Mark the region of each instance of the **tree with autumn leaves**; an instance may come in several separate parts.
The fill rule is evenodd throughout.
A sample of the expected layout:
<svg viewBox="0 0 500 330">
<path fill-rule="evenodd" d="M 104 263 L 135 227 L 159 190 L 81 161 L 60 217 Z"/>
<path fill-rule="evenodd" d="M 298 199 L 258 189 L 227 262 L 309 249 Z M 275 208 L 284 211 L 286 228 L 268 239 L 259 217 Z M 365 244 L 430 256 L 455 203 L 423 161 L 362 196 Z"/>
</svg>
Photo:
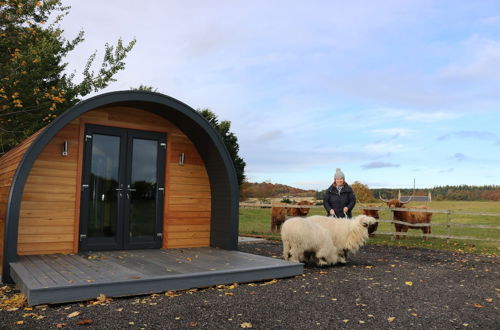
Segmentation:
<svg viewBox="0 0 500 330">
<path fill-rule="evenodd" d="M 99 70 L 92 70 L 97 52 L 90 54 L 82 73 L 83 79 L 79 82 L 74 82 L 75 73 L 67 73 L 64 59 L 76 46 L 84 41 L 84 32 L 82 31 L 72 40 L 67 40 L 58 24 L 69 13 L 69 8 L 62 5 L 61 0 L 47 0 L 43 1 L 27 0 L 0 1 L 0 156 L 39 129 L 45 126 L 87 94 L 101 90 L 114 80 L 114 75 L 125 67 L 124 59 L 135 44 L 135 39 L 124 45 L 120 38 L 115 47 L 106 43 L 104 57 Z"/>
</svg>

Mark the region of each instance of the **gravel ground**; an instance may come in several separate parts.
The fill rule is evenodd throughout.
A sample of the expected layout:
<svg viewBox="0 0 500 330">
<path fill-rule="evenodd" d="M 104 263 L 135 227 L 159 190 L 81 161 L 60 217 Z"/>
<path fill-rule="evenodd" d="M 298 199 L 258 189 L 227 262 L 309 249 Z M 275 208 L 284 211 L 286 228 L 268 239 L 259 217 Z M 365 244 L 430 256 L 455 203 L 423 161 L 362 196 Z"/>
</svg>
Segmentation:
<svg viewBox="0 0 500 330">
<path fill-rule="evenodd" d="M 407 329 L 415 328 L 428 329 L 500 329 L 500 257 L 467 254 L 423 249 L 368 245 L 362 248 L 357 255 L 350 256 L 347 265 L 324 268 L 306 267 L 303 276 L 255 283 L 238 284 L 127 298 L 119 298 L 108 301 L 104 299 L 82 303 L 42 306 L 12 311 L 0 310 L 0 328 L 5 329 L 79 329 L 83 328 L 102 329 L 191 329 L 195 328 L 218 329 Z M 281 256 L 281 243 L 263 241 L 240 244 L 240 251 L 274 257 Z M 13 291 L 2 294 L 12 298 L 17 291 Z"/>
</svg>

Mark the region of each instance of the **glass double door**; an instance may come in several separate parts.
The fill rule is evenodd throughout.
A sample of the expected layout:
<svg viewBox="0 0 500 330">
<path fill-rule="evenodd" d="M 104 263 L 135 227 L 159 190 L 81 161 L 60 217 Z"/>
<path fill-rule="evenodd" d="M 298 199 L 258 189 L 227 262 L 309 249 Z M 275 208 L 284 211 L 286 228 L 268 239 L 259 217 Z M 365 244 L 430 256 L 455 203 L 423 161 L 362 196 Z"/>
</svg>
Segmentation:
<svg viewBox="0 0 500 330">
<path fill-rule="evenodd" d="M 162 229 L 166 142 L 165 134 L 161 133 L 92 125 L 87 125 L 85 130 L 84 161 L 82 172 L 81 203 L 79 251 L 125 249 L 160 248 L 162 241 Z"/>
</svg>

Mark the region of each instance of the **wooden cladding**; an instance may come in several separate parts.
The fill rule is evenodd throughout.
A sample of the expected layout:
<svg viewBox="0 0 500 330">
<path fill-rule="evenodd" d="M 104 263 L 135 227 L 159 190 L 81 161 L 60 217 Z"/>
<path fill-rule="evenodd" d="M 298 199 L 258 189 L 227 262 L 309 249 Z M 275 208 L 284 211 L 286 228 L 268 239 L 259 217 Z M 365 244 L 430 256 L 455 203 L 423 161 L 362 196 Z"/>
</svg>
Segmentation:
<svg viewBox="0 0 500 330">
<path fill-rule="evenodd" d="M 165 119 L 149 112 L 125 107 L 106 107 L 87 112 L 67 125 L 57 133 L 45 147 L 37 158 L 29 174 L 24 190 L 20 211 L 18 239 L 18 255 L 61 253 L 73 253 L 78 251 L 81 176 L 83 157 L 83 132 L 86 124 L 92 124 L 167 133 L 167 148 L 165 194 L 163 225 L 163 248 L 209 246 L 210 238 L 211 196 L 209 179 L 203 161 L 194 145 L 181 130 Z M 22 157 L 35 137 L 34 135 L 0 159 L 0 243 L 3 247 L 3 232 L 7 199 L 13 176 Z M 62 146 L 66 140 L 68 144 L 68 156 L 61 156 Z M 179 156 L 183 152 L 185 156 L 185 165 L 179 165 Z"/>
<path fill-rule="evenodd" d="M 4 234 L 8 198 L 13 178 L 21 160 L 25 153 L 39 134 L 44 130 L 42 129 L 37 132 L 17 146 L 5 154 L 0 159 L 0 264 L 3 264 L 3 255 L 5 240 L 5 232 Z"/>
</svg>

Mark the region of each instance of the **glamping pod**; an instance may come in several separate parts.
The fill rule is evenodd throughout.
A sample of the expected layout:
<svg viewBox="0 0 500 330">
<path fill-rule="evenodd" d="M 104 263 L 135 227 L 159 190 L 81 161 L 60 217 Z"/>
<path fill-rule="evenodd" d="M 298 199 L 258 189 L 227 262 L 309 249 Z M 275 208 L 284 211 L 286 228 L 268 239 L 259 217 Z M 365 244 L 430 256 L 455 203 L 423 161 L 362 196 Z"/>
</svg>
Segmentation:
<svg viewBox="0 0 500 330">
<path fill-rule="evenodd" d="M 76 254 L 92 251 L 209 247 L 235 251 L 238 241 L 238 187 L 235 171 L 229 154 L 218 134 L 208 122 L 189 106 L 171 97 L 156 93 L 133 91 L 123 91 L 99 95 L 79 103 L 0 158 L 0 258 L 2 266 L 2 283 L 11 282 L 11 265 L 22 256 L 65 254 Z"/>
</svg>

